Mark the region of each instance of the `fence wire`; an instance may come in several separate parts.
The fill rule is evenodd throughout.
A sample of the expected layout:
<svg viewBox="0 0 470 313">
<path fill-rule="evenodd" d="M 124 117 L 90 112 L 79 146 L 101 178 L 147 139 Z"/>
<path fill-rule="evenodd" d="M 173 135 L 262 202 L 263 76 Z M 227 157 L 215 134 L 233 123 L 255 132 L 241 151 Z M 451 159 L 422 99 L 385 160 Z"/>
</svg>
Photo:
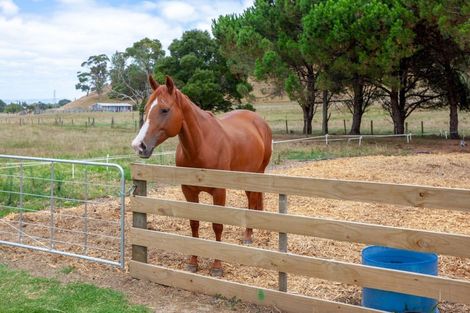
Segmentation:
<svg viewBox="0 0 470 313">
<path fill-rule="evenodd" d="M 79 161 L 0 155 L 0 244 L 21 247 L 82 258 L 89 260 L 124 267 L 124 238 L 125 178 L 123 168 L 117 164 L 86 161 Z"/>
</svg>

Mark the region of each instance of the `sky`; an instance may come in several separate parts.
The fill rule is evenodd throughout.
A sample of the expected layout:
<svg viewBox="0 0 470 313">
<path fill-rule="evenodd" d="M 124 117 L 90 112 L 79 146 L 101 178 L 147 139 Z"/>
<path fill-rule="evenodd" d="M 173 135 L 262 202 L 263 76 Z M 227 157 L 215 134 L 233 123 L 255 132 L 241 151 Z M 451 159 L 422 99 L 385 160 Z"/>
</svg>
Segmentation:
<svg viewBox="0 0 470 313">
<path fill-rule="evenodd" d="M 80 64 L 90 56 L 104 53 L 110 56 L 116 51 L 123 51 L 133 43 L 143 38 L 158 39 L 166 49 L 173 39 L 180 38 L 184 31 L 196 28 L 210 31 L 212 19 L 224 14 L 239 13 L 253 4 L 253 0 L 181 0 L 175 1 L 87 0 L 0 0 L 0 99 L 7 102 L 21 100 L 52 100 L 55 92 L 56 100 L 67 99 L 73 100 L 84 94 L 74 89 L 77 79 L 77 72 L 81 70 Z"/>
</svg>

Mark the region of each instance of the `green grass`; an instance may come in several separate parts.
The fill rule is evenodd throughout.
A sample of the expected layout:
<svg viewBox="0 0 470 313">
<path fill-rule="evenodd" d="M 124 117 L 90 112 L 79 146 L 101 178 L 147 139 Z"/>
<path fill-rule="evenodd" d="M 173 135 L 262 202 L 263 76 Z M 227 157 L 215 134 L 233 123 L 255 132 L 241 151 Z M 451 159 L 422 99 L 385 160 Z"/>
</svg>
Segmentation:
<svg viewBox="0 0 470 313">
<path fill-rule="evenodd" d="M 318 160 L 330 158 L 333 156 L 328 153 L 319 149 L 313 149 L 309 148 L 311 149 L 305 149 L 285 150 L 285 159 L 292 160 L 297 160 L 301 161 L 310 160 Z"/>
<path fill-rule="evenodd" d="M 98 288 L 90 284 L 78 283 L 64 284 L 52 279 L 38 278 L 32 277 L 25 272 L 15 271 L 11 270 L 0 264 L 0 312 L 5 313 L 44 313 L 48 312 L 87 313 L 137 313 L 152 312 L 143 306 L 134 305 L 130 305 L 123 294 L 110 289 Z"/>
<path fill-rule="evenodd" d="M 281 164 L 286 160 L 302 161 L 331 159 L 345 157 L 353 157 L 375 155 L 406 155 L 414 152 L 415 145 L 428 144 L 428 140 L 424 140 L 419 138 L 413 139 L 415 144 L 406 144 L 404 138 L 395 138 L 393 139 L 381 139 L 377 140 L 371 139 L 363 140 L 362 145 L 358 145 L 357 141 L 351 143 L 341 142 L 333 142 L 326 146 L 324 142 L 315 142 L 317 143 L 308 142 L 285 145 L 286 144 L 280 144 L 275 148 L 273 153 L 272 162 L 277 165 Z"/>
<path fill-rule="evenodd" d="M 73 207 L 84 203 L 80 200 L 90 200 L 108 196 L 108 195 L 119 196 L 119 174 L 115 168 L 85 166 L 75 165 L 73 172 L 71 164 L 64 164 L 56 163 L 53 170 L 54 178 L 51 182 L 51 164 L 35 165 L 29 166 L 27 161 L 23 168 L 23 180 L 20 179 L 21 173 L 21 168 L 14 164 L 1 162 L 5 160 L 0 160 L 0 218 L 21 207 L 26 208 L 30 211 L 40 210 L 50 206 L 51 189 L 54 196 L 54 205 L 57 207 Z M 22 185 L 23 196 L 20 198 L 21 185 Z M 84 183 L 88 180 L 88 186 Z"/>
<path fill-rule="evenodd" d="M 76 267 L 68 265 L 70 266 L 65 266 L 62 268 L 61 268 L 60 272 L 63 274 L 67 275 L 71 273 L 76 269 L 74 268 Z"/>
</svg>

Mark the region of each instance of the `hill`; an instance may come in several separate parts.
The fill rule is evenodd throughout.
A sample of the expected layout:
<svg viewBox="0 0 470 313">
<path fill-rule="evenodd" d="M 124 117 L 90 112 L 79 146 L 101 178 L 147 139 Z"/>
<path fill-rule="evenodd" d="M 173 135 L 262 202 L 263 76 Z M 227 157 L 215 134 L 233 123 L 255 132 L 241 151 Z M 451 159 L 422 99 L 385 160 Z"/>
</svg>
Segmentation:
<svg viewBox="0 0 470 313">
<path fill-rule="evenodd" d="M 106 86 L 103 91 L 100 97 L 96 92 L 92 92 L 87 95 L 82 97 L 63 106 L 61 109 L 66 111 L 71 110 L 89 110 L 90 106 L 98 102 L 105 103 L 130 103 L 127 101 L 116 99 L 111 99 L 108 95 L 111 90 L 111 86 Z"/>
<path fill-rule="evenodd" d="M 88 95 L 82 97 L 63 106 L 60 110 L 66 110 L 64 111 L 75 110 L 89 110 L 90 106 L 98 102 L 105 103 L 131 103 L 127 100 L 110 99 L 108 95 L 111 90 L 111 86 L 106 86 L 101 96 L 99 96 L 96 92 L 92 92 Z M 254 100 L 247 100 L 247 102 L 252 102 L 256 104 L 267 103 L 284 103 L 290 101 L 287 96 L 280 96 L 272 97 L 265 95 L 273 92 L 272 91 L 273 87 L 267 83 L 254 81 L 249 81 L 253 86 L 253 90 L 252 95 L 254 96 Z"/>
</svg>

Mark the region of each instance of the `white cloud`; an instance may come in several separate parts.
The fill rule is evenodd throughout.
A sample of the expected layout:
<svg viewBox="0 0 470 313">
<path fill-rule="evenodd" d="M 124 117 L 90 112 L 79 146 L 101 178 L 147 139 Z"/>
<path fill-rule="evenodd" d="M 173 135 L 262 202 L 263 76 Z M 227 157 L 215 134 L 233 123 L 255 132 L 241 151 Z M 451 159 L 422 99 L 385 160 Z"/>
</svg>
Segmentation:
<svg viewBox="0 0 470 313">
<path fill-rule="evenodd" d="M 67 5 L 87 5 L 95 3 L 95 1 L 91 0 L 55 0 L 59 3 Z"/>
<path fill-rule="evenodd" d="M 81 70 L 80 64 L 91 55 L 104 53 L 109 56 L 117 50 L 122 51 L 133 43 L 145 37 L 159 39 L 164 47 L 168 46 L 173 39 L 180 37 L 183 31 L 197 27 L 210 30 L 211 20 L 221 14 L 226 14 L 241 10 L 246 3 L 225 0 L 216 2 L 206 1 L 145 1 L 126 6 L 110 6 L 87 0 L 59 0 L 60 4 L 47 15 L 25 14 L 9 0 L 0 0 L 0 25 L 0 89 L 0 99 L 50 98 L 55 89 L 59 98 L 73 98 L 81 94 L 73 88 L 77 81 L 76 72 Z M 5 10 L 6 2 L 11 7 Z"/>
<path fill-rule="evenodd" d="M 0 13 L 3 15 L 9 16 L 14 15 L 18 13 L 19 9 L 12 0 L 0 0 Z"/>
<path fill-rule="evenodd" d="M 170 20 L 179 21 L 184 23 L 189 20 L 193 20 L 201 17 L 195 14 L 195 8 L 190 4 L 186 2 L 178 1 L 167 1 L 162 4 L 161 8 L 164 17 Z"/>
</svg>

